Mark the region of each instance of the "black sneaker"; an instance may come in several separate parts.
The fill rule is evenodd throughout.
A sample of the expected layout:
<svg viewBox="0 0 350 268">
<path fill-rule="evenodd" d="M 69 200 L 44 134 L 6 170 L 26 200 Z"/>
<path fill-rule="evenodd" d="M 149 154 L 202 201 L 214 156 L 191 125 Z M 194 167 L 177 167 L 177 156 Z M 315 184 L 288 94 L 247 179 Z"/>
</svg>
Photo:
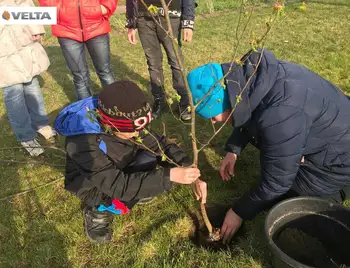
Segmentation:
<svg viewBox="0 0 350 268">
<path fill-rule="evenodd" d="M 155 98 L 154 101 L 152 108 L 152 117 L 155 119 L 160 116 L 163 111 L 167 106 L 167 104 L 165 98 Z"/>
<path fill-rule="evenodd" d="M 191 117 L 191 113 L 188 108 L 181 108 L 180 110 L 180 114 L 181 120 L 186 121 L 187 121 L 191 120 L 192 116 Z"/>
<path fill-rule="evenodd" d="M 91 242 L 98 243 L 104 243 L 109 242 L 112 238 L 112 231 L 111 227 L 113 219 L 112 215 L 107 212 L 99 212 L 96 208 L 92 208 L 88 206 L 86 206 L 83 211 L 84 217 L 84 226 L 85 232 L 88 238 Z"/>
</svg>

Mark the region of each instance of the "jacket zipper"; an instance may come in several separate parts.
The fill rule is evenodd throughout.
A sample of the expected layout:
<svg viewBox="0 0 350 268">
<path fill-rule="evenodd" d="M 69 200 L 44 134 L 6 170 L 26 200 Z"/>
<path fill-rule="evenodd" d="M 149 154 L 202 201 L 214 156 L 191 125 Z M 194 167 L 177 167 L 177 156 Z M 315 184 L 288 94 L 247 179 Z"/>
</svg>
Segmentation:
<svg viewBox="0 0 350 268">
<path fill-rule="evenodd" d="M 81 15 L 80 4 L 80 0 L 78 0 L 78 9 L 79 17 L 80 27 L 82 38 L 83 43 L 84 41 L 83 26 L 82 24 Z"/>
</svg>

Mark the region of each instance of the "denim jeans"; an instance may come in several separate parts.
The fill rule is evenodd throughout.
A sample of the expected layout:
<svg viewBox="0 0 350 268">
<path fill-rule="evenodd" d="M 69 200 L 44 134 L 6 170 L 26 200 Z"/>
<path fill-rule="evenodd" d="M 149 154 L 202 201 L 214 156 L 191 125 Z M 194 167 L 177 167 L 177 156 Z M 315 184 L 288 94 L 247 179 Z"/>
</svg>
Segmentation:
<svg viewBox="0 0 350 268">
<path fill-rule="evenodd" d="M 161 27 L 155 23 L 151 17 L 146 16 L 138 18 L 137 27 L 140 40 L 142 44 L 147 61 L 151 83 L 152 95 L 156 98 L 162 98 L 164 95 L 164 77 L 162 64 L 163 60 L 161 45 L 164 47 L 172 73 L 172 77 L 173 87 L 181 97 L 180 104 L 181 108 L 186 108 L 189 104 L 189 100 L 187 92 L 185 88 L 179 64 L 176 58 L 175 52 L 173 48 L 171 39 Z M 174 36 L 178 36 L 180 31 L 180 26 L 181 22 L 180 18 L 171 18 L 171 24 Z M 161 24 L 166 28 L 166 22 L 164 17 L 159 17 Z M 183 61 L 183 55 L 180 46 L 178 50 L 182 63 Z"/>
<path fill-rule="evenodd" d="M 17 84 L 3 88 L 3 92 L 4 100 L 8 115 L 9 120 L 13 130 L 18 140 L 22 142 L 33 140 L 36 136 L 36 131 L 42 127 L 48 125 L 48 120 L 44 105 L 44 101 L 38 79 L 35 76 L 30 83 Z"/>
<path fill-rule="evenodd" d="M 110 43 L 109 34 L 103 34 L 84 42 L 80 42 L 67 38 L 57 38 L 60 45 L 67 64 L 72 73 L 76 94 L 78 100 L 86 98 L 92 95 L 90 80 L 90 75 L 86 56 L 85 47 L 86 46 L 94 65 L 97 74 L 100 80 L 102 85 L 107 85 L 112 83 L 115 81 L 113 72 L 112 71 L 110 63 Z"/>
</svg>

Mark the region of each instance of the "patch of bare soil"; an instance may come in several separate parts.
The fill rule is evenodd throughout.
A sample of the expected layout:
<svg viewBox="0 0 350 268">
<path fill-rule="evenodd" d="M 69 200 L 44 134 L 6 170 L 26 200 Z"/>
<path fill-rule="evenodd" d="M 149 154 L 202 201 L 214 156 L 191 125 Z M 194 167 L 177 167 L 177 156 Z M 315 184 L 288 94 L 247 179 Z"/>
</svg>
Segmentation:
<svg viewBox="0 0 350 268">
<path fill-rule="evenodd" d="M 279 235 L 275 242 L 283 252 L 287 254 L 290 257 L 299 262 L 309 266 L 318 268 L 322 268 L 343 267 L 338 263 L 332 259 L 326 245 L 325 245 L 317 238 L 306 233 L 299 229 L 295 228 L 285 228 Z"/>
<path fill-rule="evenodd" d="M 221 242 L 220 237 L 220 229 L 223 223 L 226 213 L 230 207 L 219 204 L 212 204 L 207 207 L 207 213 L 210 220 L 213 226 L 214 230 L 212 234 L 210 235 L 206 227 L 201 224 L 196 224 L 196 230 L 194 236 L 192 240 L 197 246 L 204 247 L 210 250 L 216 251 L 219 250 L 224 250 L 229 248 L 229 245 L 225 245 Z M 240 237 L 244 236 L 245 233 L 244 226 L 242 226 L 233 238 L 230 244 L 233 244 Z"/>
</svg>

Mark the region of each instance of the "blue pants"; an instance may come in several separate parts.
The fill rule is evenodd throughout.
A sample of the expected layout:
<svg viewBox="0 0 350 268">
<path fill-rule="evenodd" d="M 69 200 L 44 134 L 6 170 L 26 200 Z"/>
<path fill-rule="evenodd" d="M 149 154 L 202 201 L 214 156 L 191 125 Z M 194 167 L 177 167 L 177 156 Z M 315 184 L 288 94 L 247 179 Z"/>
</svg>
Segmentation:
<svg viewBox="0 0 350 268">
<path fill-rule="evenodd" d="M 48 125 L 48 118 L 45 109 L 43 96 L 40 87 L 38 79 L 35 77 L 28 83 L 17 84 L 3 88 L 3 92 L 4 100 L 8 115 L 9 120 L 13 130 L 18 140 L 22 142 L 33 140 L 36 136 L 36 131 L 42 127 Z"/>
<path fill-rule="evenodd" d="M 60 45 L 67 64 L 72 73 L 76 94 L 78 100 L 83 99 L 92 95 L 90 80 L 90 75 L 86 56 L 85 47 L 86 46 L 94 65 L 97 74 L 100 80 L 102 85 L 107 85 L 113 83 L 115 80 L 110 64 L 110 43 L 109 34 L 103 34 L 84 42 L 80 42 L 67 38 L 57 38 Z"/>
</svg>

